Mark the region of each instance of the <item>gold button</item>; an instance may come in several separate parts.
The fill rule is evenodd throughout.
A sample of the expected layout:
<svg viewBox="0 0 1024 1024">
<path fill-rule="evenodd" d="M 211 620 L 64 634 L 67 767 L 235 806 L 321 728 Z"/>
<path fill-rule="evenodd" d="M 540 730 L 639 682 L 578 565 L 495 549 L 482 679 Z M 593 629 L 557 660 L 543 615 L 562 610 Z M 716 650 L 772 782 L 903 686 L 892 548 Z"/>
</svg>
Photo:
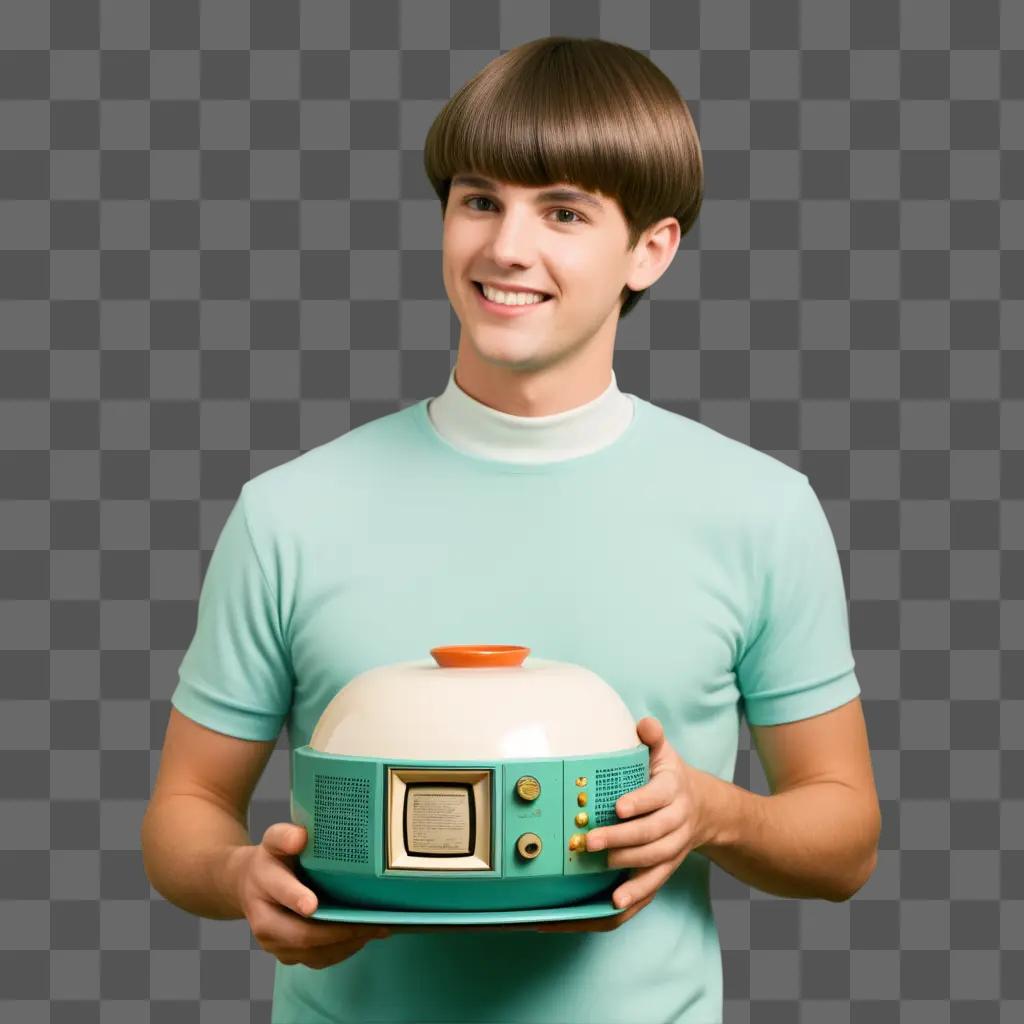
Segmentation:
<svg viewBox="0 0 1024 1024">
<path fill-rule="evenodd" d="M 578 851 L 586 848 L 586 840 L 584 836 L 579 834 L 575 834 L 570 838 L 569 845 L 569 849 L 572 851 Z"/>
<path fill-rule="evenodd" d="M 587 825 L 589 821 L 589 815 L 585 812 L 581 812 L 576 815 L 574 820 L 576 825 L 582 827 Z"/>
<path fill-rule="evenodd" d="M 535 777 L 529 776 L 524 776 L 519 779 L 516 784 L 516 793 L 522 800 L 531 801 L 537 798 L 541 791 L 539 782 Z"/>
<path fill-rule="evenodd" d="M 580 792 L 577 797 L 577 802 L 579 806 L 585 806 L 587 803 L 587 794 L 584 792 Z"/>
<path fill-rule="evenodd" d="M 582 787 L 587 785 L 587 776 L 581 776 L 576 778 L 576 782 L 575 783 L 577 787 Z"/>
</svg>

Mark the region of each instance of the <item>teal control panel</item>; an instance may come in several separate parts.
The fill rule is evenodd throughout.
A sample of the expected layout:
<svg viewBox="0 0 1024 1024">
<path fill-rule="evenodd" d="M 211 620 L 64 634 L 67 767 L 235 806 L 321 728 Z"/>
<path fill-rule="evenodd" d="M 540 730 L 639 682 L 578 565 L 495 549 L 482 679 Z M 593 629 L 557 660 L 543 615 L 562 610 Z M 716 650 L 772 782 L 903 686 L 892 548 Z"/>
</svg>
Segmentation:
<svg viewBox="0 0 1024 1024">
<path fill-rule="evenodd" d="M 501 812 L 504 822 L 504 846 L 501 859 L 504 877 L 520 878 L 561 875 L 563 835 L 562 815 L 563 797 L 562 760 L 558 759 L 548 761 L 532 759 L 528 762 L 507 762 L 502 765 Z"/>
</svg>

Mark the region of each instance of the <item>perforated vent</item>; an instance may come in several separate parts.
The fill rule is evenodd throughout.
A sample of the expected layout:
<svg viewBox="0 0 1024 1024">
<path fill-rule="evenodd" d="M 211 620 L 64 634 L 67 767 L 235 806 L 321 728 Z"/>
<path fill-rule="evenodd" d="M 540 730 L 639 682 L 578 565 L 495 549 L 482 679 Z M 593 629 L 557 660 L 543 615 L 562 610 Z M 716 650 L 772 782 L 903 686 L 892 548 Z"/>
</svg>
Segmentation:
<svg viewBox="0 0 1024 1024">
<path fill-rule="evenodd" d="M 339 777 L 317 774 L 315 778 L 314 801 L 314 832 L 313 855 L 318 858 L 361 864 L 369 863 L 369 817 L 370 785 L 369 780 L 351 777 Z"/>
<path fill-rule="evenodd" d="M 597 769 L 594 774 L 593 828 L 617 824 L 620 820 L 615 813 L 614 807 L 617 800 L 624 794 L 640 787 L 646 783 L 646 770 L 643 764 Z"/>
</svg>

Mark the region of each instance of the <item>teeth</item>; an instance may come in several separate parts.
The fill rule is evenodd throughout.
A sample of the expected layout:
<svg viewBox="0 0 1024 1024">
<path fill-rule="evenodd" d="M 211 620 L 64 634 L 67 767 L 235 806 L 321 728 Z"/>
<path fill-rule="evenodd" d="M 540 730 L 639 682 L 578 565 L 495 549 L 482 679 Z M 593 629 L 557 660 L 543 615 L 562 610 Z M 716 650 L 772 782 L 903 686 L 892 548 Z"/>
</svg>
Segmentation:
<svg viewBox="0 0 1024 1024">
<path fill-rule="evenodd" d="M 481 284 L 482 291 L 489 300 L 502 304 L 511 305 L 519 305 L 534 304 L 544 301 L 545 297 L 539 293 L 525 292 L 506 292 L 494 289 L 485 284 Z"/>
</svg>

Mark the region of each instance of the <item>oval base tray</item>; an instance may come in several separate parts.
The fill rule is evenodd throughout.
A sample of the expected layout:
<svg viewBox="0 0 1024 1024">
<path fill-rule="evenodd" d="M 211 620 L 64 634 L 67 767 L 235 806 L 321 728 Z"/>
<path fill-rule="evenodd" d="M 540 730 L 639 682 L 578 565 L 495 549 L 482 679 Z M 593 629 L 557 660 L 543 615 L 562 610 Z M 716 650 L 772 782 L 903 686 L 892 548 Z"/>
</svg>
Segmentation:
<svg viewBox="0 0 1024 1024">
<path fill-rule="evenodd" d="M 501 925 L 552 922 L 589 919 L 615 915 L 624 912 L 613 905 L 610 895 L 605 894 L 599 898 L 565 907 L 487 911 L 403 911 L 325 904 L 321 903 L 310 918 L 335 922 L 389 925 L 437 925 L 441 926 L 464 925 Z"/>
</svg>

